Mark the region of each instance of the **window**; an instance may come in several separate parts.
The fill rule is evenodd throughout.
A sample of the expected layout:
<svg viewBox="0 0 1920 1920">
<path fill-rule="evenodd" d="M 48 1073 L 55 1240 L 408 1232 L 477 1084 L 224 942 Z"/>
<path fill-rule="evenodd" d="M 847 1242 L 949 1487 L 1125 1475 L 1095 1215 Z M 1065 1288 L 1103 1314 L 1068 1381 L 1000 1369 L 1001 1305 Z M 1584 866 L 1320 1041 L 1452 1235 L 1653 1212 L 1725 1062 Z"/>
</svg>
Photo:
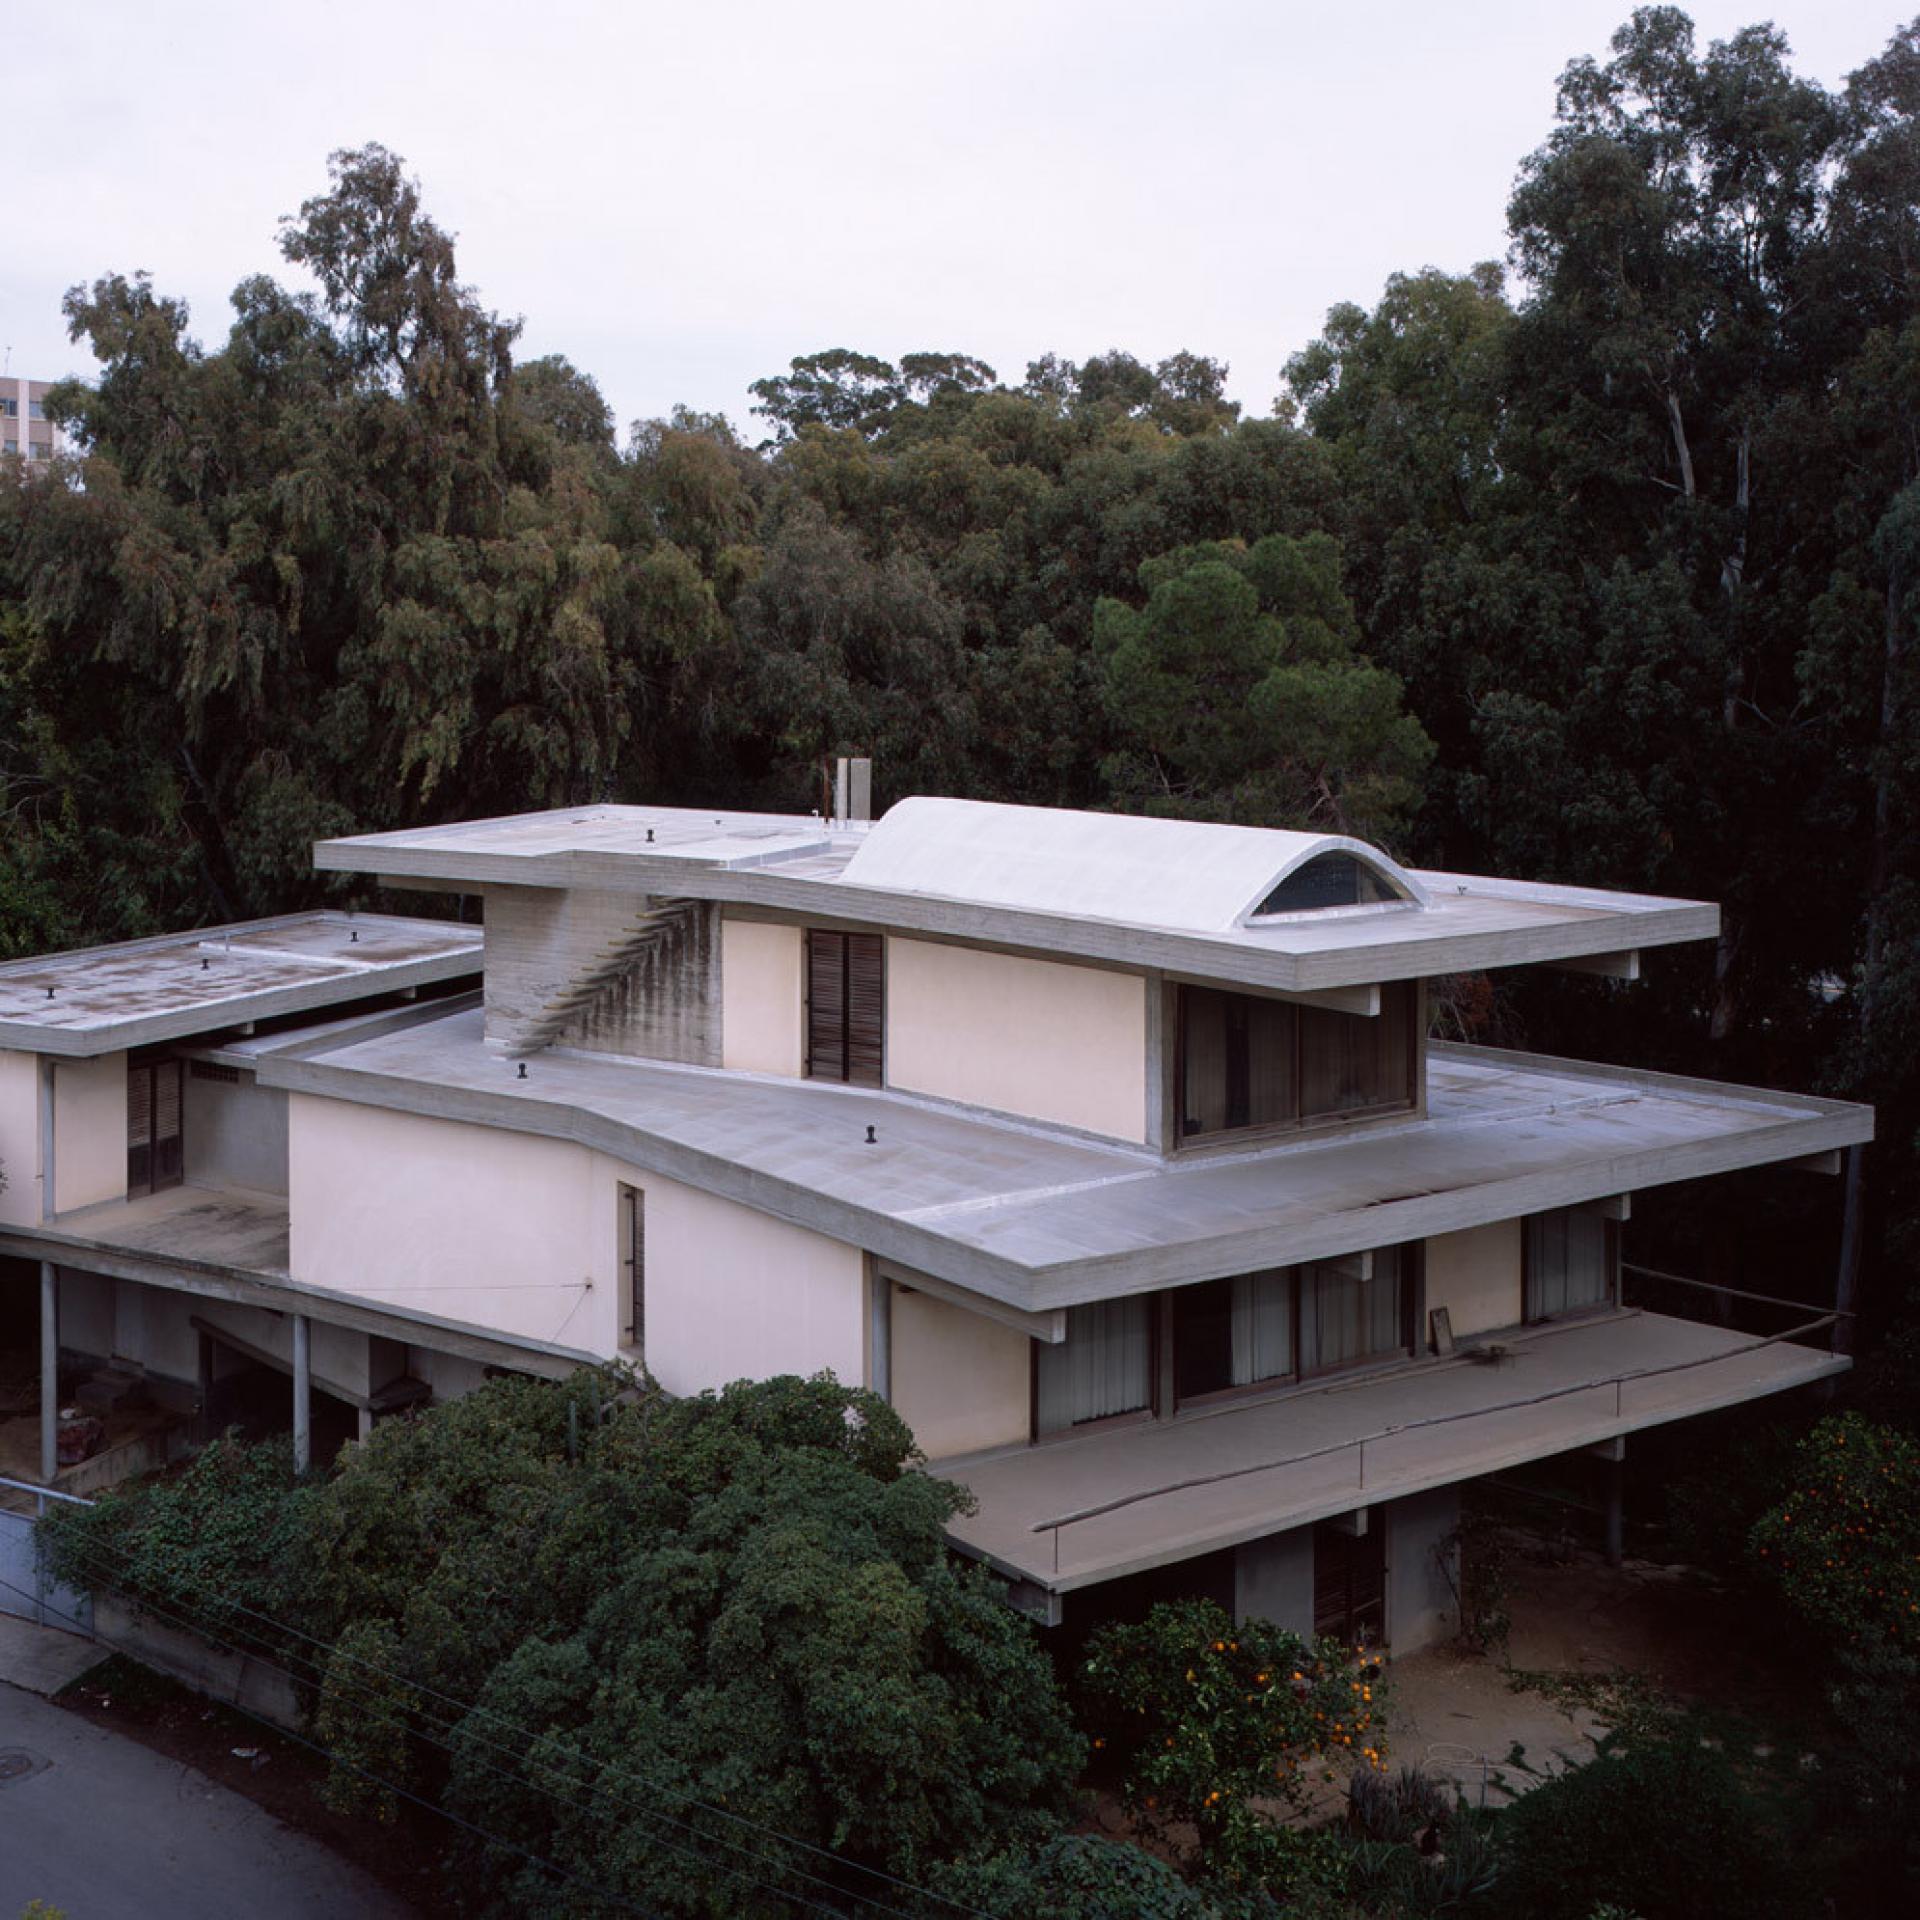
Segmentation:
<svg viewBox="0 0 1920 1920">
<path fill-rule="evenodd" d="M 1525 1318 L 1531 1321 L 1610 1305 L 1617 1296 L 1618 1240 L 1615 1223 L 1588 1209 L 1570 1208 L 1528 1217 L 1525 1232 Z"/>
<path fill-rule="evenodd" d="M 0 398 L 0 417 L 12 419 L 18 417 L 18 402 L 15 397 Z"/>
<path fill-rule="evenodd" d="M 883 936 L 809 930 L 807 937 L 807 1069 L 810 1077 L 876 1087 L 883 1084 L 884 954 Z"/>
<path fill-rule="evenodd" d="M 1259 996 L 1202 987 L 1179 987 L 1177 995 L 1176 1082 L 1180 1139 L 1190 1141 L 1234 1132 L 1291 1127 L 1318 1120 L 1410 1108 L 1416 1102 L 1418 1081 L 1417 984 L 1405 981 L 1381 987 L 1382 1009 L 1376 1016 L 1351 1015 Z"/>
<path fill-rule="evenodd" d="M 29 400 L 29 419 L 38 421 L 46 418 L 42 402 L 38 400 Z"/>
<path fill-rule="evenodd" d="M 183 1183 L 182 1103 L 182 1063 L 176 1059 L 129 1063 L 128 1074 L 127 1182 L 129 1197 L 136 1197 Z"/>
<path fill-rule="evenodd" d="M 1345 906 L 1385 904 L 1402 898 L 1375 871 L 1349 853 L 1327 853 L 1308 860 L 1279 883 L 1260 904 L 1252 917 L 1259 918 Z"/>
<path fill-rule="evenodd" d="M 1348 1646 L 1375 1645 L 1385 1637 L 1385 1531 L 1380 1512 L 1368 1513 L 1366 1531 L 1355 1533 L 1346 1522 L 1320 1522 L 1313 1530 L 1314 1633 L 1318 1636 L 1332 1636 Z"/>
<path fill-rule="evenodd" d="M 1058 1432 L 1094 1421 L 1151 1408 L 1153 1355 L 1152 1324 L 1154 1301 L 1145 1295 L 1068 1309 L 1066 1339 L 1057 1344 L 1036 1343 L 1034 1424 L 1037 1434 Z"/>
<path fill-rule="evenodd" d="M 622 1183 L 617 1187 L 618 1217 L 618 1251 L 622 1307 L 621 1345 L 634 1349 L 645 1349 L 645 1257 L 644 1194 L 642 1189 Z"/>
<path fill-rule="evenodd" d="M 30 446 L 30 457 L 35 460 L 45 460 L 50 458 L 52 453 L 51 444 L 44 442 L 32 442 Z"/>
<path fill-rule="evenodd" d="M 1374 1252 L 1371 1277 L 1365 1280 L 1333 1267 L 1311 1266 L 1299 1269 L 1299 1344 L 1302 1374 L 1324 1372 L 1405 1351 L 1409 1345 L 1405 1264 L 1397 1247 Z"/>
<path fill-rule="evenodd" d="M 4 452 L 15 457 L 19 455 L 19 442 L 17 438 L 9 437 L 4 441 Z"/>
<path fill-rule="evenodd" d="M 1296 1370 L 1295 1335 L 1295 1284 L 1292 1270 L 1276 1269 L 1182 1287 L 1171 1295 L 1175 1396 L 1180 1404 L 1213 1393 L 1292 1376 Z"/>
</svg>

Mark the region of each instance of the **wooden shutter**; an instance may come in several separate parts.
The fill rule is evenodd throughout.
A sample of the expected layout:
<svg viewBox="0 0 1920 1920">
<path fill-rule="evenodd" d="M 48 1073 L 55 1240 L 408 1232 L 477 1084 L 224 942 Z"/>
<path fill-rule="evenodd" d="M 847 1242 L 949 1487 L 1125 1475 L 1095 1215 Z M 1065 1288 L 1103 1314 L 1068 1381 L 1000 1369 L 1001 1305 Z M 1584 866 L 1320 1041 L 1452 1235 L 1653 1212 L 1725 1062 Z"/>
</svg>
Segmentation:
<svg viewBox="0 0 1920 1920">
<path fill-rule="evenodd" d="M 127 1180 L 129 1195 L 141 1195 L 153 1190 L 153 1075 L 149 1065 L 129 1066 L 127 1082 Z"/>
<path fill-rule="evenodd" d="M 879 1087 L 884 1082 L 884 937 L 873 933 L 847 935 L 847 1080 L 856 1085 Z"/>
<path fill-rule="evenodd" d="M 1318 1635 L 1332 1635 L 1349 1645 L 1376 1644 L 1384 1639 L 1385 1556 L 1384 1516 L 1377 1510 L 1369 1516 L 1368 1531 L 1356 1537 L 1326 1522 L 1315 1526 L 1313 1537 L 1314 1632 Z"/>
<path fill-rule="evenodd" d="M 808 1033 L 807 1071 L 811 1077 L 841 1081 L 847 1079 L 847 1028 L 846 935 L 809 929 L 807 937 Z"/>
<path fill-rule="evenodd" d="M 182 1183 L 184 1174 L 183 1155 L 183 1067 L 178 1059 L 156 1062 L 153 1068 L 153 1186 L 158 1189 Z"/>
</svg>

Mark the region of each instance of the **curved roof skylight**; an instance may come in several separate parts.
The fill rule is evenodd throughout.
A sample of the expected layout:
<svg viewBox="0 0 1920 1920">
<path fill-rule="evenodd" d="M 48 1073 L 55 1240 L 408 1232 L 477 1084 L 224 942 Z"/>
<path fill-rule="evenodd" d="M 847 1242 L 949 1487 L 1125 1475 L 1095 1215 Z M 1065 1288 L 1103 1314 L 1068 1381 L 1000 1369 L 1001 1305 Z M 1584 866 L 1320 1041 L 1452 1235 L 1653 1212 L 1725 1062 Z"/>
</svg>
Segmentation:
<svg viewBox="0 0 1920 1920">
<path fill-rule="evenodd" d="M 934 797 L 899 801 L 864 837 L 838 883 L 917 893 L 1008 908 L 1197 932 L 1224 933 L 1334 908 L 1427 903 L 1420 884 L 1378 850 L 1348 837 L 1142 816 L 1091 813 Z"/>
</svg>

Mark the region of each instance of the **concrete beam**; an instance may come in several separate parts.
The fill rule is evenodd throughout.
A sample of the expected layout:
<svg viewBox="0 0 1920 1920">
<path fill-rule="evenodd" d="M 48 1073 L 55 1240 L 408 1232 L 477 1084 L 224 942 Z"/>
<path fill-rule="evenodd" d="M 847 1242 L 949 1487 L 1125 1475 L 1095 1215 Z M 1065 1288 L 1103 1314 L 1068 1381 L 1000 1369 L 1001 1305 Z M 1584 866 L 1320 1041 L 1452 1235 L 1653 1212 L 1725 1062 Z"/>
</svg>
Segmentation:
<svg viewBox="0 0 1920 1920">
<path fill-rule="evenodd" d="M 57 1270 L 51 1263 L 42 1261 L 40 1268 L 40 1386 L 41 1480 L 43 1485 L 52 1485 L 58 1470 L 58 1421 L 59 1417 L 58 1364 L 59 1347 Z"/>
<path fill-rule="evenodd" d="M 311 1399 L 310 1322 L 305 1314 L 295 1314 L 292 1320 L 292 1442 L 294 1470 L 297 1475 L 305 1475 L 311 1469 Z"/>
<path fill-rule="evenodd" d="M 1566 957 L 1546 963 L 1553 969 L 1627 981 L 1638 981 L 1641 977 L 1641 957 L 1638 949 L 1624 950 Z"/>
<path fill-rule="evenodd" d="M 1780 1163 L 1784 1170 L 1797 1171 L 1825 1176 L 1836 1177 L 1842 1172 L 1843 1158 L 1841 1150 L 1835 1149 L 1803 1156 Z"/>
</svg>

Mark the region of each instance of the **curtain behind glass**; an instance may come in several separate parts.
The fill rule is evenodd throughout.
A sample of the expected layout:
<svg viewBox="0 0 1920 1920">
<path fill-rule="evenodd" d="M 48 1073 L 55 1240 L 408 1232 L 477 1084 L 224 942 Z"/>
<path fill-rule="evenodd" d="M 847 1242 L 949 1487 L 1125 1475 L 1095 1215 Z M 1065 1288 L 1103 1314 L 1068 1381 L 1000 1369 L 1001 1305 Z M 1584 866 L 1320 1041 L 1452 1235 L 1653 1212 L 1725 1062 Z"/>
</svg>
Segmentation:
<svg viewBox="0 0 1920 1920">
<path fill-rule="evenodd" d="M 1072 1308 L 1068 1311 L 1066 1341 L 1057 1345 L 1039 1345 L 1037 1368 L 1037 1428 L 1042 1433 L 1149 1406 L 1151 1399 L 1151 1301 L 1143 1296 Z"/>
<path fill-rule="evenodd" d="M 1300 1270 L 1300 1340 L 1303 1372 L 1322 1371 L 1404 1349 L 1404 1286 L 1399 1248 L 1375 1250 L 1373 1278 L 1364 1282 L 1328 1268 L 1310 1267 Z"/>
<path fill-rule="evenodd" d="M 1232 1282 L 1232 1384 L 1243 1385 L 1290 1375 L 1294 1370 L 1293 1321 L 1293 1273 L 1279 1268 L 1235 1277 Z"/>
<path fill-rule="evenodd" d="M 1527 1317 L 1533 1319 L 1608 1304 L 1613 1298 L 1612 1244 L 1605 1218 L 1584 1209 L 1566 1209 L 1529 1217 L 1526 1224 L 1528 1296 Z"/>
</svg>

